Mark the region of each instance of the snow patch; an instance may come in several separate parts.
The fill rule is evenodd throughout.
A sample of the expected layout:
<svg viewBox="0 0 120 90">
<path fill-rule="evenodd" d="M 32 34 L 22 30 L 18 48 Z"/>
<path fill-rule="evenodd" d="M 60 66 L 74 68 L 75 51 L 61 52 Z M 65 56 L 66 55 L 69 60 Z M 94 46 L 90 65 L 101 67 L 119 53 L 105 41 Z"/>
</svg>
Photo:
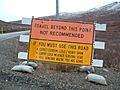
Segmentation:
<svg viewBox="0 0 120 90">
<path fill-rule="evenodd" d="M 107 10 L 120 10 L 120 3 L 118 3 L 116 4 Z"/>
</svg>

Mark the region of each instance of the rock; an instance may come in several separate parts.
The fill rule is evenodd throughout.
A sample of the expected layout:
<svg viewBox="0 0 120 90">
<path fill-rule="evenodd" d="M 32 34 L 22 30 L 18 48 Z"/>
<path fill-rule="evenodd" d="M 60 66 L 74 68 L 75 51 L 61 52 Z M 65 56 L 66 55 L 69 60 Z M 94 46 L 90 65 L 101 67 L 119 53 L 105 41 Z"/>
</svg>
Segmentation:
<svg viewBox="0 0 120 90">
<path fill-rule="evenodd" d="M 95 70 L 93 66 L 81 66 L 80 69 L 80 71 L 89 72 L 87 73 L 94 72 L 95 72 Z"/>
<path fill-rule="evenodd" d="M 34 62 L 25 61 L 20 64 L 25 65 L 32 66 L 34 68 L 36 68 L 38 65 Z"/>
<path fill-rule="evenodd" d="M 103 71 L 108 72 L 110 71 L 104 68 Z"/>
<path fill-rule="evenodd" d="M 106 79 L 102 76 L 101 75 L 93 74 L 89 74 L 84 78 L 88 81 L 91 81 L 99 84 L 106 85 L 107 85 Z"/>
<path fill-rule="evenodd" d="M 33 73 L 32 72 L 34 71 L 33 67 L 25 65 L 17 65 L 15 66 L 10 70 L 18 71 L 23 72 Z"/>
</svg>

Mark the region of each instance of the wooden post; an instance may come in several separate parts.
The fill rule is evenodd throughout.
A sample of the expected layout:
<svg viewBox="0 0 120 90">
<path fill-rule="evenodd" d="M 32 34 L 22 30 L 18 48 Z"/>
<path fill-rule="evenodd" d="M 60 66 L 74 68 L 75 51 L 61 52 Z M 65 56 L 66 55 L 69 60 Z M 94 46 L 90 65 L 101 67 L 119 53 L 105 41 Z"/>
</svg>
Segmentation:
<svg viewBox="0 0 120 90">
<path fill-rule="evenodd" d="M 3 35 L 3 26 L 1 26 L 1 32 Z"/>
</svg>

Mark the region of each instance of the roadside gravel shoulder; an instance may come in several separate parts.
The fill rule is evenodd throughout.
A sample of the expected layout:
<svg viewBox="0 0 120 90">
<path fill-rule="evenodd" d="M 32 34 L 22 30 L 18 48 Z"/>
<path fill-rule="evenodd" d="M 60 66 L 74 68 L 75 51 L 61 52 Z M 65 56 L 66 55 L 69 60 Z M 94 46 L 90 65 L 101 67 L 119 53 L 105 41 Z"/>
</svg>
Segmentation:
<svg viewBox="0 0 120 90">
<path fill-rule="evenodd" d="M 19 38 L 14 38 L 0 42 L 0 90 L 120 90 L 120 72 L 116 71 L 112 68 L 107 68 L 108 70 L 108 72 L 104 71 L 103 68 L 96 68 L 96 74 L 99 74 L 105 77 L 107 81 L 108 85 L 106 86 L 101 85 L 85 81 L 85 79 L 84 79 L 87 74 L 88 73 L 80 72 L 78 70 L 78 68 L 77 68 L 73 70 L 69 70 L 69 69 L 65 71 L 66 70 L 54 69 L 49 69 L 48 64 L 51 65 L 48 63 L 42 62 L 44 63 L 37 62 L 38 66 L 39 65 L 37 69 L 31 74 L 12 71 L 11 72 L 11 68 L 15 65 L 18 65 L 20 62 L 21 61 L 17 59 L 17 54 L 18 52 L 16 51 L 17 47 L 17 40 L 15 40 Z M 55 63 L 53 64 L 52 62 L 52 64 L 54 68 Z M 55 64 L 57 65 L 59 65 L 60 64 Z"/>
</svg>

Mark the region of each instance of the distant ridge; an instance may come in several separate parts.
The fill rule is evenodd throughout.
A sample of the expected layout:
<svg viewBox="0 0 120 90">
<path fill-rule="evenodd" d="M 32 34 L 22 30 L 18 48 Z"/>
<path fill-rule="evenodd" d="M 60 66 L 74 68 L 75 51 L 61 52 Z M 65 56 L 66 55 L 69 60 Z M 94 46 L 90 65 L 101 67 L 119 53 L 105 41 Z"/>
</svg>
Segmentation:
<svg viewBox="0 0 120 90">
<path fill-rule="evenodd" d="M 18 21 L 12 21 L 8 23 L 20 24 L 21 24 L 21 20 L 16 20 Z"/>
<path fill-rule="evenodd" d="M 0 20 L 0 24 L 2 24 L 7 23 L 7 22 Z"/>
<path fill-rule="evenodd" d="M 21 24 L 21 20 L 12 22 L 7 22 L 0 20 L 0 33 L 5 33 L 12 32 L 21 31 L 30 30 L 30 26 L 29 25 Z"/>
</svg>

